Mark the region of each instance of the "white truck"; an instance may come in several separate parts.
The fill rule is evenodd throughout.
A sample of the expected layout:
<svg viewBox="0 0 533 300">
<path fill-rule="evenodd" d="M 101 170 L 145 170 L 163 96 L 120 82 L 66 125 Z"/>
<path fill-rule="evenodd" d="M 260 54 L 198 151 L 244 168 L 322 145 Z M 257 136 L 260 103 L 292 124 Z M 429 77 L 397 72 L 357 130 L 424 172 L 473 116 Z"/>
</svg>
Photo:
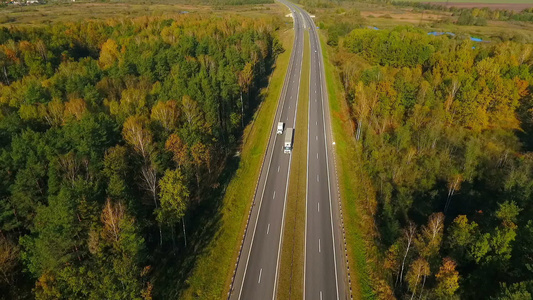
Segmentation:
<svg viewBox="0 0 533 300">
<path fill-rule="evenodd" d="M 285 131 L 284 149 L 284 153 L 291 153 L 292 148 L 293 144 L 293 128 L 287 128 L 286 133 Z"/>
<path fill-rule="evenodd" d="M 277 134 L 279 135 L 283 134 L 284 127 L 284 123 L 282 122 L 278 122 L 277 130 Z"/>
</svg>

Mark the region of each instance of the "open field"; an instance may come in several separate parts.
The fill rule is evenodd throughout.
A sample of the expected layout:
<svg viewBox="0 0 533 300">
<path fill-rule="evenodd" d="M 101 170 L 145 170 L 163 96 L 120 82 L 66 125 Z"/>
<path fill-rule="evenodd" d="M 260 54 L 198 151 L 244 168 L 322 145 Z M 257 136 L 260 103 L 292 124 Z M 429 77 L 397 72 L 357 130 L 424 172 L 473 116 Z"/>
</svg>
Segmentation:
<svg viewBox="0 0 533 300">
<path fill-rule="evenodd" d="M 446 31 L 453 32 L 457 34 L 480 36 L 488 40 L 511 34 L 516 35 L 520 35 L 533 37 L 533 24 L 524 22 L 487 21 L 487 26 L 460 26 L 453 23 L 441 21 L 448 19 L 455 20 L 456 17 L 452 17 L 450 13 L 442 12 L 443 13 L 427 11 L 423 12 L 405 9 L 392 9 L 362 10 L 361 15 L 366 18 L 367 25 L 371 26 L 375 26 L 381 29 L 391 28 L 400 25 L 404 25 L 421 26 L 428 29 L 428 31 Z"/>
<path fill-rule="evenodd" d="M 307 30 L 304 35 L 304 48 L 298 104 L 294 145 L 292 153 L 292 163 L 288 191 L 287 204 L 285 216 L 286 223 L 284 228 L 283 241 L 277 298 L 282 300 L 289 299 L 303 299 L 304 266 L 306 202 L 307 153 L 308 117 L 309 93 L 310 65 L 310 54 L 309 33 Z"/>
<path fill-rule="evenodd" d="M 531 0 L 453 0 L 448 2 L 450 3 L 448 4 L 457 3 L 469 3 L 474 5 L 476 4 L 480 5 L 487 4 L 527 4 L 530 6 L 532 5 Z M 415 2 L 434 3 L 442 3 L 446 4 L 447 2 L 448 1 L 438 0 L 406 0 L 409 1 Z"/>
<path fill-rule="evenodd" d="M 411 7 L 403 7 L 365 3 L 349 3 L 343 2 L 339 6 L 332 8 L 313 8 L 310 10 L 315 14 L 317 23 L 323 22 L 326 28 L 332 24 L 339 23 L 352 23 L 352 28 L 357 28 L 370 26 L 374 26 L 380 29 L 389 29 L 397 26 L 404 25 L 421 27 L 428 31 L 444 31 L 453 32 L 458 35 L 479 37 L 485 40 L 504 40 L 511 39 L 521 41 L 533 42 L 533 23 L 528 22 L 508 21 L 488 21 L 486 26 L 464 26 L 455 24 L 459 16 L 453 16 L 451 12 L 415 9 Z M 357 20 L 348 18 L 345 15 L 353 11 L 360 12 L 361 18 Z"/>
<path fill-rule="evenodd" d="M 518 0 L 514 1 L 511 0 L 506 3 L 502 3 L 505 1 L 499 0 L 493 2 L 488 0 L 475 2 L 469 1 L 471 2 L 463 2 L 455 0 L 452 2 L 426 2 L 429 3 L 451 7 L 463 8 L 486 7 L 494 9 L 521 11 L 525 9 L 533 7 L 533 4 L 529 1 L 526 0 L 522 1 Z"/>
<path fill-rule="evenodd" d="M 417 25 L 423 23 L 438 21 L 448 17 L 448 14 L 440 13 L 426 13 L 422 16 L 420 12 L 402 11 L 380 10 L 374 10 L 372 11 L 362 11 L 360 15 L 366 18 L 370 18 L 368 21 L 371 25 L 377 18 L 380 22 L 382 18 L 390 21 L 392 22 L 407 23 Z"/>
<path fill-rule="evenodd" d="M 182 295 L 181 299 L 223 299 L 228 290 L 239 249 L 240 243 L 246 222 L 266 148 L 279 97 L 286 73 L 293 44 L 294 31 L 288 28 L 279 35 L 285 50 L 277 59 L 275 68 L 273 72 L 265 99 L 256 113 L 254 120 L 245 130 L 243 136 L 245 137 L 238 169 L 226 190 L 223 202 L 221 225 L 214 239 L 198 260 L 192 275 L 188 280 L 189 287 Z"/>
<path fill-rule="evenodd" d="M 161 1 L 143 2 L 110 2 L 106 3 L 100 2 L 90 2 L 58 3 L 41 5 L 19 6 L 10 6 L 0 9 L 0 26 L 25 25 L 36 26 L 49 24 L 59 22 L 75 22 L 80 21 L 131 18 L 146 16 L 162 17 L 169 16 L 173 16 L 186 13 L 205 13 L 219 15 L 225 15 L 229 13 L 234 13 L 254 17 L 267 15 L 280 16 L 284 15 L 285 11 L 279 4 L 266 4 L 231 6 L 220 6 L 192 5 L 188 2 L 183 1 L 171 2 L 160 0 Z"/>
</svg>

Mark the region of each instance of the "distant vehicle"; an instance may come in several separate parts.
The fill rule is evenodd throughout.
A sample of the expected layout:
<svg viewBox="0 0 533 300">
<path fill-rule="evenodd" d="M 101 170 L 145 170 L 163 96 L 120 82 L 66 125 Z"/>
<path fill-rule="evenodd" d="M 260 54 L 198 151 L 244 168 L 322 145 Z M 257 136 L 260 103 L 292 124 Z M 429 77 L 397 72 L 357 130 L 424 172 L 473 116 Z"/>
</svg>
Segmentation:
<svg viewBox="0 0 533 300">
<path fill-rule="evenodd" d="M 291 153 L 291 152 L 293 145 L 293 128 L 287 128 L 285 135 L 284 148 L 284 153 Z"/>
<path fill-rule="evenodd" d="M 277 130 L 277 134 L 280 135 L 283 133 L 284 127 L 284 123 L 282 122 L 278 122 Z"/>
</svg>

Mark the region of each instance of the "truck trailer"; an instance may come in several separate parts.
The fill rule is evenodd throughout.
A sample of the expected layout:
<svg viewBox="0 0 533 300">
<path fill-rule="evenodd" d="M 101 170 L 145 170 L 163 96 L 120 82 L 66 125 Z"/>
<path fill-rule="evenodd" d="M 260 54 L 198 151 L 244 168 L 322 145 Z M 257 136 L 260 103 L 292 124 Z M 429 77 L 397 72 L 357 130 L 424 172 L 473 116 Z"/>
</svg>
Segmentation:
<svg viewBox="0 0 533 300">
<path fill-rule="evenodd" d="M 284 149 L 284 153 L 291 153 L 291 152 L 293 145 L 293 128 L 287 128 L 285 134 Z"/>
</svg>

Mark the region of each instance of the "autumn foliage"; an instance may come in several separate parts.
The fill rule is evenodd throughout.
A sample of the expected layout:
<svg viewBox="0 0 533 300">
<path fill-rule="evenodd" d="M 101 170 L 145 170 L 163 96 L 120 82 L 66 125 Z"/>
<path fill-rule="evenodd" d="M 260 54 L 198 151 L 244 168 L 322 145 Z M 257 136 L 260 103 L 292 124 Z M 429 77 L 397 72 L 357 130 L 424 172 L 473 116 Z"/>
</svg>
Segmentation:
<svg viewBox="0 0 533 300">
<path fill-rule="evenodd" d="M 213 17 L 195 13 L 166 18 L 148 18 L 83 22 L 26 28 L 0 27 L 0 298 L 41 299 L 170 299 L 179 294 L 196 259 L 199 245 L 212 238 L 204 228 L 213 218 L 222 190 L 217 188 L 226 177 L 219 177 L 226 168 L 226 160 L 233 155 L 243 129 L 261 100 L 257 95 L 279 52 L 283 51 L 275 36 L 279 21 L 274 18 L 248 18 L 232 15 Z"/>
<path fill-rule="evenodd" d="M 487 299 L 501 295 L 521 297 L 525 293 L 533 293 L 531 272 L 526 266 L 533 262 L 530 258 L 532 241 L 530 216 L 533 212 L 533 162 L 531 152 L 533 148 L 533 99 L 531 95 L 533 83 L 533 57 L 531 44 L 512 42 L 475 43 L 457 36 L 431 36 L 421 29 L 412 27 L 398 27 L 390 30 L 354 29 L 338 46 L 333 60 L 339 68 L 354 128 L 353 135 L 360 153 L 361 172 L 370 179 L 361 183 L 367 199 L 375 199 L 375 205 L 360 208 L 375 221 L 361 224 L 367 234 L 368 251 L 369 261 L 376 262 L 370 275 L 377 298 L 390 298 L 390 289 L 399 299 L 451 299 L 455 297 L 467 299 Z"/>
</svg>

